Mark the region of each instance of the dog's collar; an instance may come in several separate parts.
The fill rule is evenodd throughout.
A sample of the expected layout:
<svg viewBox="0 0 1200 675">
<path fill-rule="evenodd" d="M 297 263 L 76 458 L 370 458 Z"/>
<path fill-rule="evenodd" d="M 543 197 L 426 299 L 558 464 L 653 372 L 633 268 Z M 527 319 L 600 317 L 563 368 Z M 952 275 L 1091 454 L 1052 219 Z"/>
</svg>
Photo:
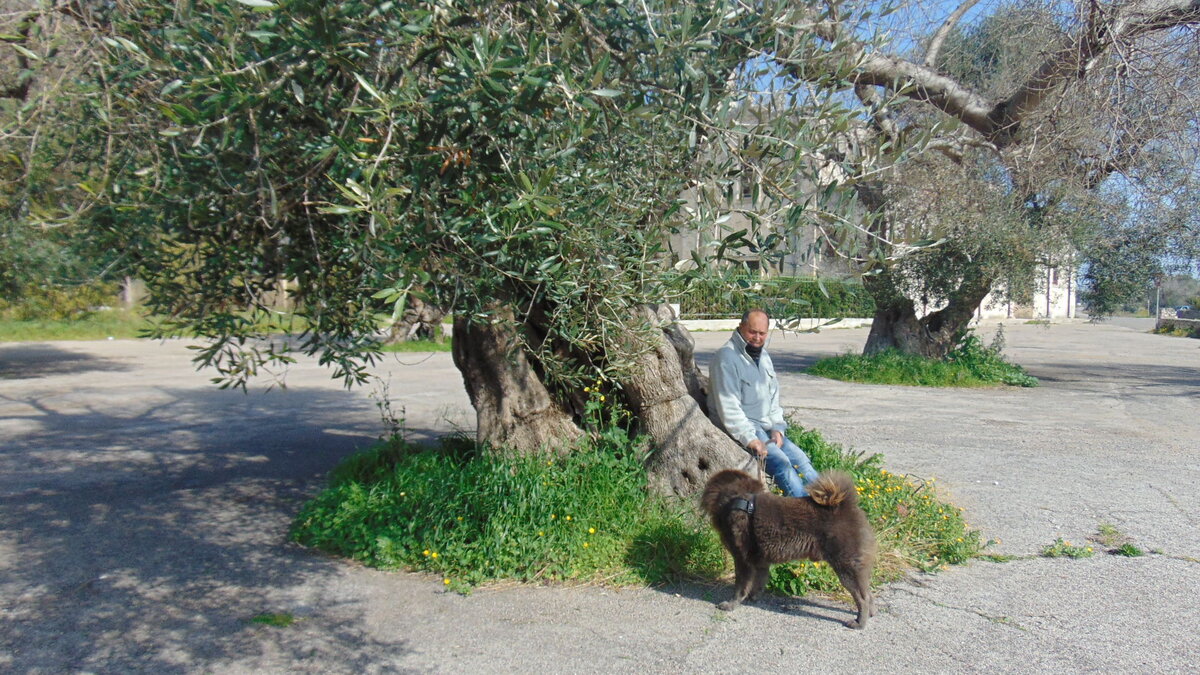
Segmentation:
<svg viewBox="0 0 1200 675">
<path fill-rule="evenodd" d="M 740 510 L 745 511 L 748 515 L 753 515 L 755 508 L 755 500 L 753 494 L 748 498 L 740 497 L 733 499 L 730 503 L 730 508 L 734 510 Z"/>
</svg>

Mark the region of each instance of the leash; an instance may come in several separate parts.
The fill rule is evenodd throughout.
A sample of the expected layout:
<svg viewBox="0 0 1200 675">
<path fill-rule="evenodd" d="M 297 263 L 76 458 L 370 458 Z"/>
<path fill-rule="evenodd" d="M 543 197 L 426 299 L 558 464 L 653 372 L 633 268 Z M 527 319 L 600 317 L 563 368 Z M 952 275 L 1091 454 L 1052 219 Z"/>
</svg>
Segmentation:
<svg viewBox="0 0 1200 675">
<path fill-rule="evenodd" d="M 758 479 L 764 486 L 766 485 L 763 479 L 764 476 L 765 458 L 759 456 L 757 459 Z"/>
</svg>

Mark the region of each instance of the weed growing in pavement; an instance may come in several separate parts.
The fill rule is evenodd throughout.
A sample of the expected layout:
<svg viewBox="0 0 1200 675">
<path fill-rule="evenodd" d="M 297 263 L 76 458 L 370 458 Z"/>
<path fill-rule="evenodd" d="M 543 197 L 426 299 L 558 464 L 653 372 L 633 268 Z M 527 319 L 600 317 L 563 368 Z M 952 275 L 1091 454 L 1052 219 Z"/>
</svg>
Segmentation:
<svg viewBox="0 0 1200 675">
<path fill-rule="evenodd" d="M 1108 523 L 1101 523 L 1098 527 L 1097 534 L 1092 538 L 1105 547 L 1113 547 L 1125 541 L 1125 536 L 1114 526 Z"/>
<path fill-rule="evenodd" d="M 1092 557 L 1094 554 L 1093 548 L 1089 546 L 1076 546 L 1067 541 L 1065 541 L 1060 537 L 1053 543 L 1043 548 L 1040 555 L 1043 557 L 1054 558 L 1066 557 L 1078 559 Z"/>
<path fill-rule="evenodd" d="M 1139 557 L 1145 555 L 1145 552 L 1135 545 L 1131 543 L 1124 543 L 1112 550 L 1111 553 L 1118 555 L 1129 557 Z"/>
<path fill-rule="evenodd" d="M 282 628 L 291 626 L 297 620 L 295 616 L 290 613 L 284 612 L 280 613 L 262 613 L 248 619 L 252 623 L 259 624 Z"/>
<path fill-rule="evenodd" d="M 1112 525 L 1107 523 L 1101 523 L 1096 534 L 1089 538 L 1106 548 L 1110 554 L 1131 557 L 1144 556 L 1145 552 L 1130 541 L 1129 538 Z"/>
</svg>

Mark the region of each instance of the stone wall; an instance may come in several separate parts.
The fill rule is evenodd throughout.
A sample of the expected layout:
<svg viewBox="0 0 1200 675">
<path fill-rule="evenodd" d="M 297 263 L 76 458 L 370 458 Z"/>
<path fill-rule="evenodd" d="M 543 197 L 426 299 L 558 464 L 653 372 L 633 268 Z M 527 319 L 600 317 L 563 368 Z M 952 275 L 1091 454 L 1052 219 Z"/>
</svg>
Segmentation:
<svg viewBox="0 0 1200 675">
<path fill-rule="evenodd" d="M 1170 318 L 1164 317 L 1159 319 L 1156 325 L 1156 329 L 1160 330 L 1165 328 L 1168 329 L 1178 328 L 1191 330 L 1195 334 L 1200 334 L 1200 319 Z"/>
</svg>

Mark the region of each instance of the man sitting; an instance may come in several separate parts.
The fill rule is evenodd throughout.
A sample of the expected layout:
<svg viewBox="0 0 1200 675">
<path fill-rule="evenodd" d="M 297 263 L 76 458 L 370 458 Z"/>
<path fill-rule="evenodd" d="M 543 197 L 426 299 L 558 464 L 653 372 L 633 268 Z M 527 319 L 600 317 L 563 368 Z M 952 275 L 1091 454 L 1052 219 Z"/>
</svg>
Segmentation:
<svg viewBox="0 0 1200 675">
<path fill-rule="evenodd" d="M 709 408 L 718 423 L 740 444 L 759 459 L 765 458 L 766 470 L 785 495 L 797 497 L 807 496 L 805 485 L 818 477 L 805 452 L 784 436 L 787 425 L 779 401 L 779 387 L 771 359 L 765 349 L 769 328 L 769 316 L 763 309 L 751 309 L 743 315 L 740 325 L 725 345 L 716 352 L 709 368 L 710 378 Z"/>
</svg>

